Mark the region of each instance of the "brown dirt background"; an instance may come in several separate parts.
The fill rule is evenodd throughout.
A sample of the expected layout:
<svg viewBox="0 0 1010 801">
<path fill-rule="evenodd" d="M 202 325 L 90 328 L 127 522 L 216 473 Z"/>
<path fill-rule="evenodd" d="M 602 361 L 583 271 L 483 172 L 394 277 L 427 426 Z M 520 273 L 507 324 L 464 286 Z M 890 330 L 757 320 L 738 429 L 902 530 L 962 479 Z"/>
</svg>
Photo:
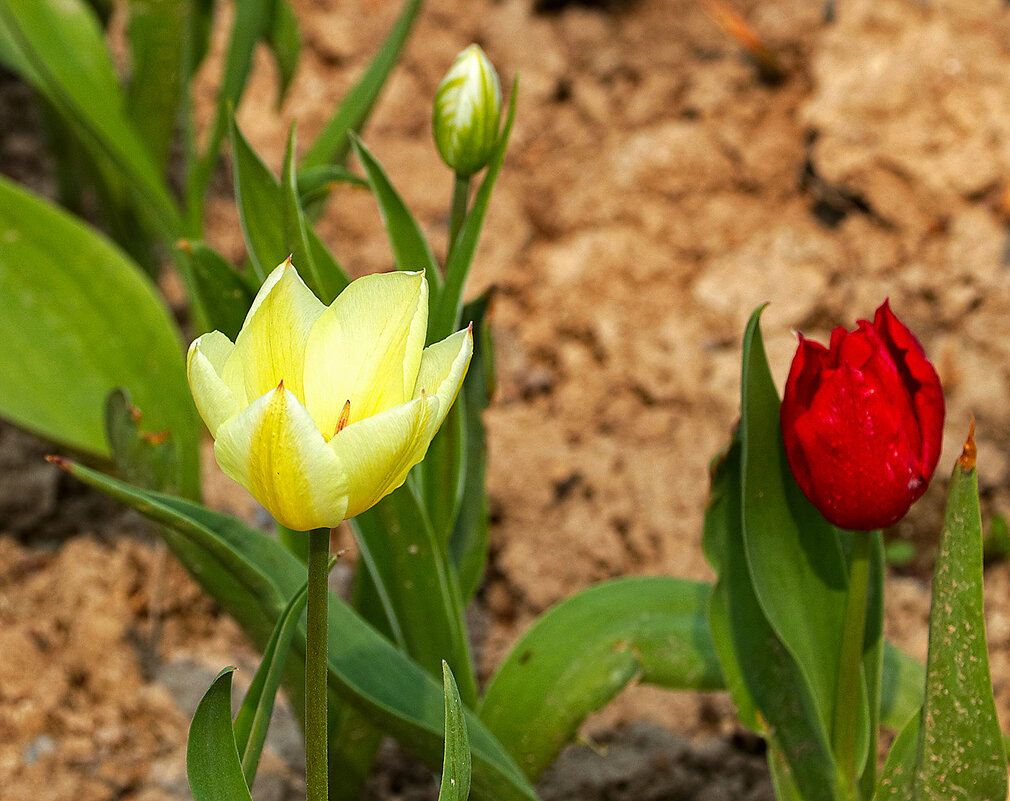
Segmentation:
<svg viewBox="0 0 1010 801">
<path fill-rule="evenodd" d="M 835 0 L 832 20 L 811 0 L 744 0 L 736 6 L 789 68 L 784 84 L 766 86 L 696 0 L 639 0 L 537 13 L 529 0 L 430 0 L 364 137 L 441 250 L 451 182 L 430 141 L 430 98 L 454 54 L 472 40 L 484 47 L 507 83 L 521 74 L 518 114 L 508 158 L 493 201 L 469 290 L 498 287 L 492 322 L 498 357 L 498 395 L 489 413 L 493 556 L 480 597 L 488 615 L 480 668 L 487 677 L 515 639 L 547 606 L 596 581 L 618 575 L 659 573 L 710 579 L 699 543 L 709 461 L 726 440 L 738 411 L 740 343 L 745 320 L 755 305 L 771 301 L 762 322 L 773 373 L 781 387 L 795 346 L 795 329 L 824 340 L 831 327 L 867 317 L 886 296 L 933 357 L 945 386 L 948 414 L 941 468 L 927 496 L 890 535 L 916 544 L 916 563 L 890 577 L 887 634 L 916 656 L 925 657 L 929 568 L 949 472 L 973 412 L 978 422 L 980 481 L 986 512 L 1010 513 L 1010 278 L 1007 219 L 1010 208 L 1010 10 L 999 0 Z M 0 445 L 0 794 L 5 799 L 159 799 L 185 797 L 184 740 L 193 697 L 206 687 L 179 666 L 196 665 L 210 677 L 219 666 L 238 662 L 249 680 L 256 660 L 236 627 L 142 536 L 137 520 L 90 496 L 39 460 L 47 447 L 4 427 Z M 299 72 L 281 111 L 275 109 L 276 76 L 263 52 L 238 118 L 253 146 L 277 169 L 291 120 L 308 143 L 367 62 L 395 17 L 397 4 L 375 0 L 295 0 L 305 46 Z M 679 695 L 636 686 L 588 723 L 590 734 L 627 721 L 648 721 L 697 741 L 736 730 L 732 708 L 723 696 Z M 387 268 L 392 261 L 373 199 L 363 192 L 340 189 L 318 230 L 354 275 Z M 986 607 L 994 683 L 1005 730 L 1010 726 L 1010 568 L 1005 561 L 987 568 Z M 244 253 L 228 180 L 210 203 L 209 241 L 237 261 Z M 209 503 L 250 517 L 255 509 L 209 460 L 206 480 Z M 257 796 L 282 799 L 289 776 L 284 754 L 271 753 L 266 762 Z M 195 95 L 205 117 L 210 111 L 228 13 Z M 32 155 L 31 143 L 13 124 L 0 132 L 0 157 Z M 160 659 L 147 649 L 152 606 L 161 607 Z M 9 92 L 8 118 L 19 116 L 24 98 Z"/>
</svg>

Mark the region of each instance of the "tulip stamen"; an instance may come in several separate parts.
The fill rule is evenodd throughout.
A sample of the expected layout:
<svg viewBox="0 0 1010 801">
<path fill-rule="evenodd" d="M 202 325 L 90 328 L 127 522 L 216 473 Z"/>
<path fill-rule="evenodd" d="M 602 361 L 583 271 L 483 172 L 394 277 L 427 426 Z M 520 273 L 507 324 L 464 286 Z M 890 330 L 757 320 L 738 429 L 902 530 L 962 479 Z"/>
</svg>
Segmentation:
<svg viewBox="0 0 1010 801">
<path fill-rule="evenodd" d="M 344 429 L 348 423 L 349 419 L 351 402 L 349 398 L 345 403 L 335 428 L 334 436 Z"/>
</svg>

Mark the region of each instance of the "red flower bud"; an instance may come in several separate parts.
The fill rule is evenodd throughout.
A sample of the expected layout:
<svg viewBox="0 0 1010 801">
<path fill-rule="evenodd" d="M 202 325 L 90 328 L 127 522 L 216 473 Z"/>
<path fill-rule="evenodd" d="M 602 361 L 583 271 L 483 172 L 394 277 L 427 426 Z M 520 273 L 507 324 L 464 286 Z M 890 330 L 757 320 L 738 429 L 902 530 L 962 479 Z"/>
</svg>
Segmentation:
<svg viewBox="0 0 1010 801">
<path fill-rule="evenodd" d="M 781 408 L 781 425 L 788 462 L 801 489 L 828 521 L 844 529 L 871 530 L 895 524 L 924 492 L 939 459 L 945 405 L 938 376 L 912 332 L 893 315 L 886 300 L 877 310 L 872 323 L 862 319 L 851 333 L 841 326 L 832 331 L 829 348 L 801 337 L 790 371 Z"/>
</svg>

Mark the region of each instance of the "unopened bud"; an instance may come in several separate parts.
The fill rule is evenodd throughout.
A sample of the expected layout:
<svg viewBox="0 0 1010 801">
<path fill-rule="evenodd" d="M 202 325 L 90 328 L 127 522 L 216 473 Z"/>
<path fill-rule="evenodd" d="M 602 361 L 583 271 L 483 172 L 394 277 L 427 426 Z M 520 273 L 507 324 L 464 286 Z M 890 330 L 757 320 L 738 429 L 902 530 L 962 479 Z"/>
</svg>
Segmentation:
<svg viewBox="0 0 1010 801">
<path fill-rule="evenodd" d="M 460 176 L 469 176 L 481 170 L 489 161 L 498 137 L 502 99 L 499 78 L 492 64 L 479 46 L 472 44 L 458 55 L 437 89 L 433 113 L 433 131 L 436 144 L 444 162 Z"/>
</svg>

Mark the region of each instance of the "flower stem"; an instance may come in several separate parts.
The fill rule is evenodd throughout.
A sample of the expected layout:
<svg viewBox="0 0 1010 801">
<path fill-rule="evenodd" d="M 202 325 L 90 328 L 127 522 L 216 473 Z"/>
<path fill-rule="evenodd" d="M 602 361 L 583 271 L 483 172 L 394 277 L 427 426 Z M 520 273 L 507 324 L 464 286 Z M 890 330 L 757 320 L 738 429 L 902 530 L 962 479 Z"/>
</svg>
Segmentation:
<svg viewBox="0 0 1010 801">
<path fill-rule="evenodd" d="M 849 562 L 849 589 L 846 607 L 832 731 L 832 745 L 837 756 L 842 777 L 852 799 L 860 799 L 856 766 L 856 737 L 860 705 L 863 654 L 867 612 L 868 585 L 872 532 L 856 531 Z"/>
<path fill-rule="evenodd" d="M 456 174 L 454 185 L 449 223 L 449 235 L 447 264 L 455 247 L 457 239 L 466 215 L 469 191 L 470 177 Z"/>
<path fill-rule="evenodd" d="M 328 801 L 327 731 L 327 640 L 329 528 L 321 528 L 308 532 L 308 566 L 305 703 L 306 785 L 306 801 Z"/>
</svg>

